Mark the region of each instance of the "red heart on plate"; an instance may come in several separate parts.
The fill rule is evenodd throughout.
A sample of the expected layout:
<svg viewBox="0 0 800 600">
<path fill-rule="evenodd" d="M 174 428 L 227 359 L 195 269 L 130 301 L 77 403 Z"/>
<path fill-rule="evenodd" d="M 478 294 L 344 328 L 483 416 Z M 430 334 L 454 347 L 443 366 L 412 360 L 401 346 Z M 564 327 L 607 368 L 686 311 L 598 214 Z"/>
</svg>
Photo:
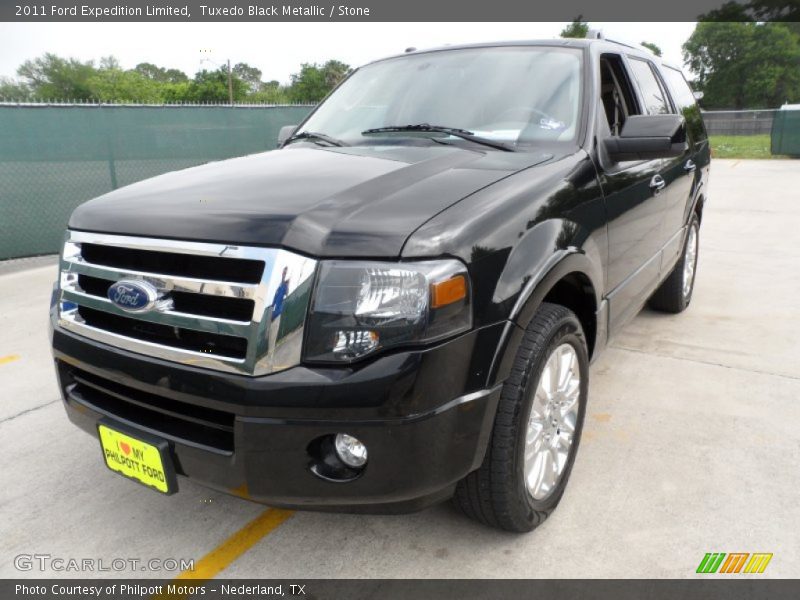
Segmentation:
<svg viewBox="0 0 800 600">
<path fill-rule="evenodd" d="M 119 446 L 122 451 L 123 451 L 125 455 L 129 455 L 131 451 L 131 449 L 130 445 L 124 442 L 119 442 Z"/>
</svg>

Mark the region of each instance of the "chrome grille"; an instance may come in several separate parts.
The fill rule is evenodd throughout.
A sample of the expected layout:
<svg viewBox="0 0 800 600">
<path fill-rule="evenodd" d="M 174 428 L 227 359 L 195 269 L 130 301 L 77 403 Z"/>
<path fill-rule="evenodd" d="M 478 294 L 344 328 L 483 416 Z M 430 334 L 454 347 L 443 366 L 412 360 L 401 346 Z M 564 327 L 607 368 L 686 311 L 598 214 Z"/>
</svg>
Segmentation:
<svg viewBox="0 0 800 600">
<path fill-rule="evenodd" d="M 252 375 L 262 375 L 292 367 L 300 363 L 304 325 L 317 261 L 285 250 L 121 236 L 70 231 L 67 235 L 61 259 L 58 311 L 58 325 L 66 330 L 118 348 L 194 366 Z M 110 286 L 122 280 L 146 282 L 158 290 L 159 302 L 146 312 L 129 312 L 111 301 L 106 294 Z M 281 310 L 277 311 L 278 296 L 282 297 Z"/>
</svg>

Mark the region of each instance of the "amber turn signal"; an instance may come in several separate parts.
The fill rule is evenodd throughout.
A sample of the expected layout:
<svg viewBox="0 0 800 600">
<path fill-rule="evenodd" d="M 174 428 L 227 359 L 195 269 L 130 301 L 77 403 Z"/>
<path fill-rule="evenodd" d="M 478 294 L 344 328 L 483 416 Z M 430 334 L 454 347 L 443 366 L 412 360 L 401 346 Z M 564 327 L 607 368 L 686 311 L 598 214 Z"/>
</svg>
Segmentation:
<svg viewBox="0 0 800 600">
<path fill-rule="evenodd" d="M 440 282 L 431 285 L 431 307 L 435 309 L 454 303 L 465 298 L 467 293 L 466 281 L 464 275 L 458 275 L 447 280 Z"/>
</svg>

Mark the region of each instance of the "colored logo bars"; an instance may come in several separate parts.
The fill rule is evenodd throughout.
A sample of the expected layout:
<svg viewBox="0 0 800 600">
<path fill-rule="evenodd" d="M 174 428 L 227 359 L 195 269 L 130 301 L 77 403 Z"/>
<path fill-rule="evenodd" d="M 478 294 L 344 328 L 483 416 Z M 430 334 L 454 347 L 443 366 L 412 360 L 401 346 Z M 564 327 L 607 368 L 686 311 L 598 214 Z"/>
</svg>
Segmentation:
<svg viewBox="0 0 800 600">
<path fill-rule="evenodd" d="M 723 574 L 759 574 L 764 572 L 767 566 L 773 557 L 773 553 L 706 553 L 696 570 L 697 573 L 708 574 L 718 573 Z"/>
</svg>

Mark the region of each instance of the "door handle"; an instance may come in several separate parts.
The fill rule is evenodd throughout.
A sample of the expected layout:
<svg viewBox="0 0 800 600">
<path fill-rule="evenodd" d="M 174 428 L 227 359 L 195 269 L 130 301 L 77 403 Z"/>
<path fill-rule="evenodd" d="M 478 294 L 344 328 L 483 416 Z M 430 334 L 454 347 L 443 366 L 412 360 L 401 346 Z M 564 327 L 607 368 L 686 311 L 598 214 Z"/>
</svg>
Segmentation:
<svg viewBox="0 0 800 600">
<path fill-rule="evenodd" d="M 664 189 L 666 185 L 666 181 L 664 179 L 660 174 L 655 174 L 652 178 L 650 182 L 649 187 L 653 190 L 656 195 L 660 193 Z"/>
<path fill-rule="evenodd" d="M 690 159 L 688 160 L 687 160 L 684 166 L 684 170 L 688 172 L 694 172 L 696 168 L 696 164 Z"/>
</svg>

